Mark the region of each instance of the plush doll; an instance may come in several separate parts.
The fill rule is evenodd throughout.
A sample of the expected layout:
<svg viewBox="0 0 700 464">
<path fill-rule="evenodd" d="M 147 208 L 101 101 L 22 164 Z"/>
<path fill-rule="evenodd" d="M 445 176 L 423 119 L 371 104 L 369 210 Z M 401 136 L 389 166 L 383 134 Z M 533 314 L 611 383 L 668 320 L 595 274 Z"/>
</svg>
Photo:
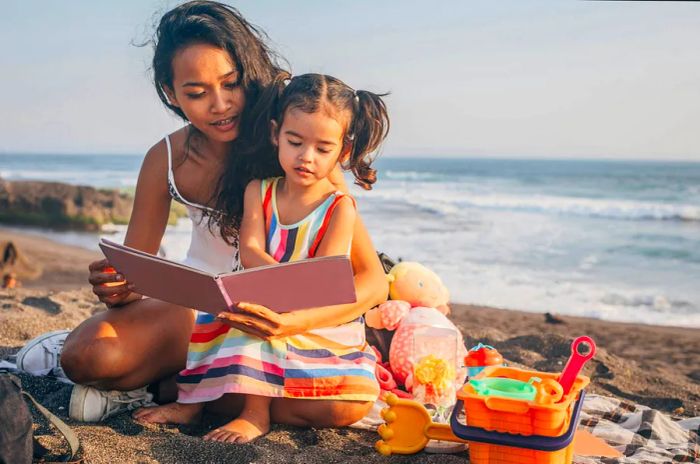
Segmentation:
<svg viewBox="0 0 700 464">
<path fill-rule="evenodd" d="M 453 329 L 457 339 L 457 361 L 460 365 L 466 353 L 461 333 L 446 316 L 449 312 L 449 292 L 436 274 L 419 263 L 411 262 L 401 262 L 392 268 L 387 276 L 390 283 L 390 300 L 367 312 L 365 316 L 367 325 L 372 328 L 395 330 L 389 349 L 389 363 L 395 380 L 411 391 L 413 366 L 416 361 L 411 357 L 415 329 L 426 327 Z M 464 369 L 459 368 L 456 374 L 458 382 L 464 381 Z"/>
<path fill-rule="evenodd" d="M 449 314 L 449 292 L 437 274 L 419 263 L 415 262 L 400 262 L 391 268 L 387 276 L 389 283 L 389 301 L 367 312 L 365 316 L 368 327 L 376 328 L 385 328 L 389 330 L 395 330 L 400 320 L 407 314 L 411 307 L 433 307 L 445 315 Z"/>
<path fill-rule="evenodd" d="M 408 302 L 413 307 L 421 306 L 436 308 L 444 314 L 449 314 L 449 292 L 442 282 L 439 276 L 431 270 L 417 262 L 400 262 L 393 267 L 387 275 L 390 287 L 389 292 L 390 300 L 400 300 Z"/>
</svg>

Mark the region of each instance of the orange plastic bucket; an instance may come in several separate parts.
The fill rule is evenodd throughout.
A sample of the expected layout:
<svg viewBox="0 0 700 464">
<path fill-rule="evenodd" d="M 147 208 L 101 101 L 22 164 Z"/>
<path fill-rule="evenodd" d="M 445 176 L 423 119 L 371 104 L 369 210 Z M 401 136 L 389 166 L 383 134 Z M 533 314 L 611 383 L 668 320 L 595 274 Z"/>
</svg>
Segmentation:
<svg viewBox="0 0 700 464">
<path fill-rule="evenodd" d="M 547 403 L 494 396 L 479 395 L 473 387 L 468 383 L 457 393 L 457 397 L 464 402 L 467 425 L 490 431 L 528 436 L 559 437 L 569 429 L 574 404 L 580 393 L 590 382 L 589 377 L 578 375 L 569 393 L 555 403 Z M 573 457 L 573 443 L 562 449 L 555 451 L 543 451 L 470 441 L 470 462 L 477 464 L 569 464 Z M 525 370 L 514 368 L 494 366 L 486 368 L 475 379 L 494 378 L 508 378 L 527 382 L 533 377 L 556 380 L 560 374 Z"/>
</svg>

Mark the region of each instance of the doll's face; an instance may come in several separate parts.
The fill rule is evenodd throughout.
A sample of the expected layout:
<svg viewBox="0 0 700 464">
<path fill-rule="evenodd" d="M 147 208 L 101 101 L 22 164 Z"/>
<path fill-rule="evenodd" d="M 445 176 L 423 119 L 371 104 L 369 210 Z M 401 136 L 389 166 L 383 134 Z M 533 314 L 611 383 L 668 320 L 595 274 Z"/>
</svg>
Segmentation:
<svg viewBox="0 0 700 464">
<path fill-rule="evenodd" d="M 446 303 L 443 287 L 437 275 L 424 268 L 409 269 L 404 273 L 392 284 L 393 288 L 392 295 L 395 290 L 400 299 L 407 301 L 414 306 L 421 306 L 434 307 Z"/>
</svg>

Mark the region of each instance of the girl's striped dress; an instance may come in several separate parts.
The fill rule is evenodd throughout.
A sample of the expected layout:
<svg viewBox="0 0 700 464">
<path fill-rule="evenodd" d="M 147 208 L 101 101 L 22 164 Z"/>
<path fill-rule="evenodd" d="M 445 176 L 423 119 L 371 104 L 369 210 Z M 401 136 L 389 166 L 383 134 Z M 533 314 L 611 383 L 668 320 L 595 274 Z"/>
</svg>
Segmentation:
<svg viewBox="0 0 700 464">
<path fill-rule="evenodd" d="M 365 330 L 363 318 L 332 328 L 315 329 L 303 334 L 265 341 L 218 322 L 214 316 L 199 311 L 189 346 L 186 368 L 177 377 L 179 391 L 178 402 L 189 403 L 212 401 L 227 393 L 253 394 L 262 396 L 294 398 L 375 401 L 380 390 L 375 377 L 375 355 L 365 340 Z M 336 204 L 344 194 L 338 192 L 331 195 L 305 218 L 295 224 L 287 225 L 280 223 L 276 202 L 276 188 L 280 178 L 262 180 L 261 190 L 265 220 L 267 252 L 279 262 L 284 262 L 313 257 L 327 227 Z"/>
</svg>

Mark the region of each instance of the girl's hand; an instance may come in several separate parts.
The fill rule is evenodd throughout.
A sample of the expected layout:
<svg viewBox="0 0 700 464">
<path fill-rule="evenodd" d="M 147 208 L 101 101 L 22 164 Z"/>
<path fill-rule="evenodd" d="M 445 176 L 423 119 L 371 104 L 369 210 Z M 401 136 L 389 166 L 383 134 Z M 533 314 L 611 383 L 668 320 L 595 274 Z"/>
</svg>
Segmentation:
<svg viewBox="0 0 700 464">
<path fill-rule="evenodd" d="M 93 287 L 93 291 L 98 297 L 100 301 L 104 303 L 110 308 L 123 305 L 141 297 L 132 291 L 134 287 L 126 281 L 122 275 L 117 273 L 115 269 L 111 267 L 107 259 L 97 261 L 93 262 L 89 265 L 89 281 Z"/>
<path fill-rule="evenodd" d="M 294 313 L 277 313 L 264 306 L 245 302 L 236 303 L 237 311 L 233 312 L 223 312 L 217 315 L 218 320 L 232 327 L 249 334 L 266 340 L 303 333 L 305 329 L 299 325 Z"/>
</svg>

